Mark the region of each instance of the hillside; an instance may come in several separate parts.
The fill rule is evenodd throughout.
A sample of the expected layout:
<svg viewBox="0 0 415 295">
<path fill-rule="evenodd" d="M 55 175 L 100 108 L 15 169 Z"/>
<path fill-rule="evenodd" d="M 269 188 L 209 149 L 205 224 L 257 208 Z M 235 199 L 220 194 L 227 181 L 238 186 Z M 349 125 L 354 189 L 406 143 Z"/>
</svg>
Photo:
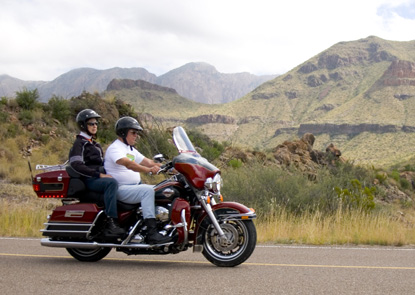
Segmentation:
<svg viewBox="0 0 415 295">
<path fill-rule="evenodd" d="M 223 134 L 233 134 L 220 138 L 231 140 L 235 143 L 260 149 L 271 148 L 285 140 L 295 138 L 307 132 L 315 133 L 317 148 L 322 148 L 333 141 L 344 153 L 345 157 L 364 163 L 388 164 L 410 158 L 415 152 L 415 118 L 412 114 L 415 107 L 415 41 L 405 42 L 388 41 L 372 36 L 367 38 L 350 42 L 341 42 L 311 58 L 285 74 L 265 83 L 241 99 L 222 106 L 214 111 L 218 114 L 226 115 L 234 119 L 234 124 L 220 125 Z M 217 136 L 219 127 L 215 124 L 204 124 L 197 126 L 213 137 Z"/>
</svg>

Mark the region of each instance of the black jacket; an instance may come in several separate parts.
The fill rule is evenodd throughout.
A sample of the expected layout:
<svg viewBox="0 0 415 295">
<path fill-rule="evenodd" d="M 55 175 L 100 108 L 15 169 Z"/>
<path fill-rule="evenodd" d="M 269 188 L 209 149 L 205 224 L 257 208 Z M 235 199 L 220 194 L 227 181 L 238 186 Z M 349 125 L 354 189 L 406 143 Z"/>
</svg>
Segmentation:
<svg viewBox="0 0 415 295">
<path fill-rule="evenodd" d="M 69 162 L 72 167 L 80 174 L 85 177 L 91 177 L 100 178 L 100 170 L 103 165 L 103 151 L 101 145 L 93 140 L 89 140 L 81 135 L 77 135 L 76 139 L 70 151 L 69 156 Z"/>
</svg>

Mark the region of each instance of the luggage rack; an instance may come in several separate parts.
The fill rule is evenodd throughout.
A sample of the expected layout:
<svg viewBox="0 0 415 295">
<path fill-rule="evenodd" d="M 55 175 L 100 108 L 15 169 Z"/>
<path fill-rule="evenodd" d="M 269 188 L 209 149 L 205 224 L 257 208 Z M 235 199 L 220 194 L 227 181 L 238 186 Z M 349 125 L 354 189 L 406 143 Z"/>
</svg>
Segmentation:
<svg viewBox="0 0 415 295">
<path fill-rule="evenodd" d="M 46 165 L 40 164 L 36 165 L 35 170 L 53 171 L 64 170 L 65 170 L 68 162 L 67 160 L 65 163 L 56 165 Z"/>
</svg>

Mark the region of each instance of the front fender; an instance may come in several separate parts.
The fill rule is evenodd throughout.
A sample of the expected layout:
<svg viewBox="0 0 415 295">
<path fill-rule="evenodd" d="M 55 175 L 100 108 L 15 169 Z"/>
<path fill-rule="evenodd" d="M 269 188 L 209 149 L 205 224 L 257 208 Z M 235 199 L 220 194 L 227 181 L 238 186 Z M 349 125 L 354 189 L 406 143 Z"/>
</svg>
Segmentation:
<svg viewBox="0 0 415 295">
<path fill-rule="evenodd" d="M 212 210 L 218 221 L 219 222 L 223 221 L 236 220 L 245 220 L 257 218 L 254 210 L 249 208 L 242 204 L 235 202 L 223 202 L 212 206 Z M 194 233 L 195 240 L 195 244 L 201 244 L 201 237 L 200 232 L 208 227 L 211 222 L 206 212 L 204 212 L 198 219 L 196 225 Z"/>
</svg>

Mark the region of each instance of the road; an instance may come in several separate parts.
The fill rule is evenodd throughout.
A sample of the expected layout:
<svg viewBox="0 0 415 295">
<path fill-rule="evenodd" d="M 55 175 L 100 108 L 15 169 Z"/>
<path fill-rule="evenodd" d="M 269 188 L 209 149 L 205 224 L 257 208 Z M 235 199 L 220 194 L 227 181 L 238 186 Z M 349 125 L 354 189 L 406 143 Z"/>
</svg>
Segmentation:
<svg viewBox="0 0 415 295">
<path fill-rule="evenodd" d="M 415 294 L 415 248 L 369 247 L 325 247 L 270 245 L 258 245 L 250 259 L 242 265 L 232 268 L 223 268 L 217 267 L 205 260 L 202 254 L 189 251 L 174 255 L 156 256 L 128 256 L 113 250 L 104 260 L 94 263 L 81 263 L 69 256 L 65 249 L 42 247 L 38 239 L 0 238 L 0 289 L 2 294 L 189 294 L 350 294 Z"/>
</svg>

